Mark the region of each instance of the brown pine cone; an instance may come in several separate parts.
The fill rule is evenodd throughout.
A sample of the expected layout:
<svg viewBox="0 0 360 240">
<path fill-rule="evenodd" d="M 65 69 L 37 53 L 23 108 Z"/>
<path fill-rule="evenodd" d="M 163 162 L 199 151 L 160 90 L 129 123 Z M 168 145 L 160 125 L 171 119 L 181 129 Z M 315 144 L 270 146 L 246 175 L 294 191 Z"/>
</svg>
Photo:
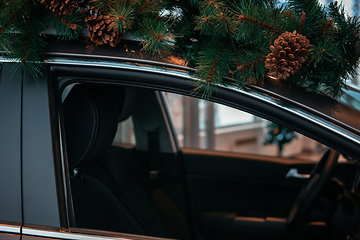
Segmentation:
<svg viewBox="0 0 360 240">
<path fill-rule="evenodd" d="M 77 0 L 39 0 L 40 3 L 45 5 L 45 7 L 49 10 L 55 15 L 61 16 L 66 15 L 71 15 L 78 5 L 77 4 Z"/>
<path fill-rule="evenodd" d="M 101 11 L 100 11 L 94 7 L 89 7 L 85 13 L 85 23 L 87 24 L 89 31 L 89 37 L 91 41 L 97 45 L 103 45 L 104 43 L 114 47 L 122 40 L 123 34 L 117 29 L 113 27 L 114 24 L 111 17 L 108 15 L 102 15 Z"/>
<path fill-rule="evenodd" d="M 269 69 L 268 75 L 277 79 L 284 79 L 293 74 L 301 67 L 301 63 L 305 61 L 306 57 L 308 57 L 310 53 L 308 49 L 310 48 L 310 43 L 308 39 L 304 36 L 295 31 L 293 32 L 286 32 L 282 34 L 274 41 L 274 45 L 270 46 L 271 53 L 266 56 L 265 67 Z"/>
</svg>

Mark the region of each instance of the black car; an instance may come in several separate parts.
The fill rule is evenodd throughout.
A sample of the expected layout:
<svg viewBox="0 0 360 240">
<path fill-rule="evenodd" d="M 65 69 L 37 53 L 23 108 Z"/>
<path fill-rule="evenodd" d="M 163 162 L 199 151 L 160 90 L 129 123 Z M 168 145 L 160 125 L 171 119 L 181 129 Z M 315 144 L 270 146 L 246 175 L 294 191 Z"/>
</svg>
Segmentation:
<svg viewBox="0 0 360 240">
<path fill-rule="evenodd" d="M 359 188 L 360 132 L 359 91 L 351 88 L 340 98 L 335 99 L 323 94 L 315 95 L 295 86 L 265 83 L 240 89 L 230 83 L 228 87 L 219 86 L 209 97 L 210 101 L 247 112 L 261 118 L 280 124 L 320 143 L 329 148 L 317 161 L 244 153 L 184 148 L 180 147 L 164 92 L 198 98 L 202 95 L 193 94 L 194 84 L 193 69 L 177 64 L 175 58 L 162 61 L 153 61 L 140 54 L 136 44 L 126 41 L 116 48 L 98 47 L 90 54 L 86 52 L 86 47 L 78 43 L 69 44 L 54 40 L 48 45 L 41 78 L 35 79 L 31 76 L 14 74 L 14 63 L 7 60 L 1 61 L 0 104 L 0 222 L 0 239 L 146 239 L 169 238 L 202 240 L 207 239 L 359 239 Z M 131 116 L 135 144 L 125 144 L 114 141 L 122 131 L 120 125 Z M 344 160 L 338 163 L 339 153 Z"/>
</svg>

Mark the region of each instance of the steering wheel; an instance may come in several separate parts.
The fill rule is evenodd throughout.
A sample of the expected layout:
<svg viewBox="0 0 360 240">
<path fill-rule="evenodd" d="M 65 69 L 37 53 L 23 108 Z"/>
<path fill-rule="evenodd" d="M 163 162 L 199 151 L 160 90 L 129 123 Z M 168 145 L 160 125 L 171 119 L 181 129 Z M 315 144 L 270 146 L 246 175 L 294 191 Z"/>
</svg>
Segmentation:
<svg viewBox="0 0 360 240">
<path fill-rule="evenodd" d="M 306 221 L 306 218 L 319 196 L 326 183 L 330 178 L 339 156 L 339 152 L 329 149 L 322 157 L 320 161 L 316 164 L 311 173 L 308 182 L 304 185 L 296 199 L 294 204 L 290 212 L 289 216 L 287 220 L 287 228 L 291 230 L 295 229 Z"/>
</svg>

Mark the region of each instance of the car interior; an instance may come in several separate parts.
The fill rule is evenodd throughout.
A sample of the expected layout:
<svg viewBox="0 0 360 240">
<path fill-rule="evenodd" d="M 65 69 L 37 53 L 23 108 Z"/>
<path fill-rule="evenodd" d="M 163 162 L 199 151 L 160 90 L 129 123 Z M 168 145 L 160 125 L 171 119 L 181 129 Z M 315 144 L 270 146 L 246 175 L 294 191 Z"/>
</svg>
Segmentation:
<svg viewBox="0 0 360 240">
<path fill-rule="evenodd" d="M 336 165 L 338 153 L 329 150 L 322 158 L 319 164 L 309 161 L 243 154 L 184 148 L 179 150 L 159 92 L 151 89 L 110 84 L 90 83 L 77 83 L 67 86 L 63 93 L 62 113 L 67 163 L 70 174 L 71 192 L 76 228 L 92 229 L 166 238 L 203 240 L 208 239 L 345 239 L 358 231 L 359 213 L 357 196 L 358 176 L 358 165 L 354 162 L 348 162 Z M 131 147 L 113 143 L 119 124 L 131 116 L 133 122 L 136 144 Z M 284 178 L 291 168 L 297 168 L 300 173 L 315 175 L 309 182 L 317 182 L 315 187 L 305 179 Z M 296 219 L 288 224 L 291 218 Z M 319 176 L 328 174 L 325 178 Z"/>
</svg>

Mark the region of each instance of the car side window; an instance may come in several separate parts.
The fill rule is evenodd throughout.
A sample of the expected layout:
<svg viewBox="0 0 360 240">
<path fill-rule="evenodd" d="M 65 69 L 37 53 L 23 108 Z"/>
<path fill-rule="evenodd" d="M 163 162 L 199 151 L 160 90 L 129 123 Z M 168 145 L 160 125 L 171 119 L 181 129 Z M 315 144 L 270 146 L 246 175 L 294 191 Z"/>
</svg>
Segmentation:
<svg viewBox="0 0 360 240">
<path fill-rule="evenodd" d="M 244 198 L 243 193 L 261 186 L 246 185 L 243 181 L 248 175 L 262 177 L 264 172 L 280 172 L 285 181 L 288 171 L 267 171 L 269 166 L 275 169 L 280 166 L 289 166 L 278 163 L 279 158 L 273 157 L 259 158 L 254 162 L 255 157 L 249 155 L 264 155 L 319 160 L 325 147 L 301 135 L 250 114 L 221 105 L 179 95 L 158 92 L 151 89 L 93 82 L 75 84 L 64 91 L 61 112 L 65 161 L 69 175 L 69 193 L 73 215 L 71 226 L 80 229 L 89 229 L 164 238 L 191 240 L 191 217 L 197 218 L 196 214 L 201 213 L 200 217 L 211 220 L 213 211 L 221 208 L 244 212 L 244 216 L 259 217 L 265 216 L 266 210 L 259 215 L 256 210 L 264 203 L 252 199 L 259 199 L 256 194 L 246 197 L 242 209 L 238 210 L 239 201 Z M 263 189 L 274 199 L 278 194 L 296 196 L 298 189 L 289 191 L 281 189 L 274 195 L 267 184 Z M 181 147 L 221 151 L 226 154 L 187 149 L 179 153 L 171 126 L 175 127 L 176 135 Z M 282 151 L 271 140 L 275 138 L 281 141 L 281 137 L 290 139 L 289 143 L 284 144 Z M 268 216 L 286 216 L 288 206 Z M 313 163 L 293 161 L 297 164 L 305 163 L 307 172 Z M 168 111 L 173 115 L 173 125 L 168 120 Z M 247 153 L 245 154 L 227 154 L 226 152 Z M 268 179 L 279 179 L 268 174 Z"/>
<path fill-rule="evenodd" d="M 75 227 L 79 228 L 101 230 L 157 237 L 189 239 L 189 230 L 187 224 L 179 225 L 174 231 L 171 227 L 177 225 L 177 220 L 184 221 L 186 212 L 182 186 L 177 179 L 178 175 L 176 149 L 171 145 L 170 130 L 166 121 L 160 99 L 160 94 L 153 90 L 118 85 L 96 84 L 85 84 L 79 83 L 71 86 L 63 92 L 62 113 L 64 125 L 64 139 L 70 178 L 70 184 Z"/>
<path fill-rule="evenodd" d="M 171 93 L 165 93 L 169 108 L 180 147 L 203 149 L 221 151 L 270 156 L 279 156 L 289 158 L 294 158 L 319 160 L 324 152 L 327 148 L 321 144 L 309 138 L 280 125 L 273 123 L 249 113 L 220 104 L 201 99 L 201 100 L 194 98 Z"/>
</svg>

